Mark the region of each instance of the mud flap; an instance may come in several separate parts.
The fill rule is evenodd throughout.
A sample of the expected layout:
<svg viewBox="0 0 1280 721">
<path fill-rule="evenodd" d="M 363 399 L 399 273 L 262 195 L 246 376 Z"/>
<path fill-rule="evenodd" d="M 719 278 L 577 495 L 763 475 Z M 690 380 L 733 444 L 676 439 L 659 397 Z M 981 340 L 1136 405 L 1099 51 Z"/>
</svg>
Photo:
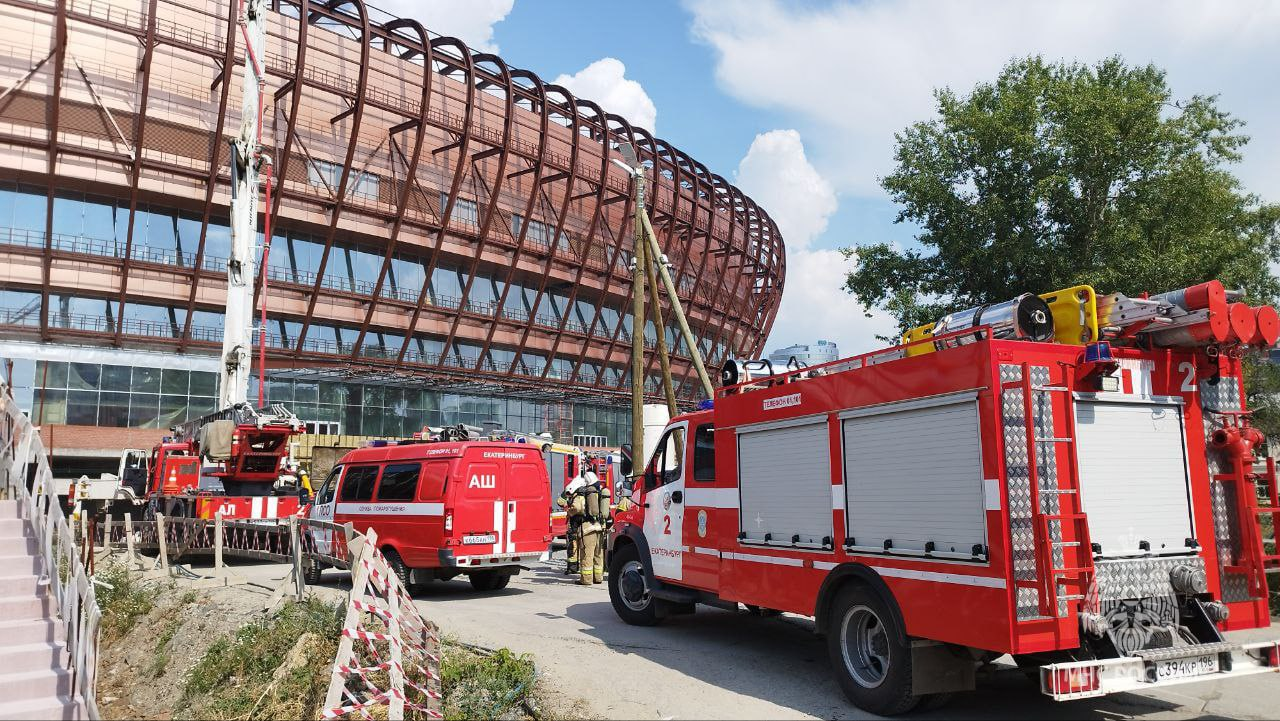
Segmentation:
<svg viewBox="0 0 1280 721">
<path fill-rule="evenodd" d="M 974 690 L 975 684 L 977 662 L 966 655 L 957 654 L 950 646 L 932 641 L 913 639 L 911 643 L 912 669 L 912 694 L 917 696 L 933 694 Z"/>
</svg>

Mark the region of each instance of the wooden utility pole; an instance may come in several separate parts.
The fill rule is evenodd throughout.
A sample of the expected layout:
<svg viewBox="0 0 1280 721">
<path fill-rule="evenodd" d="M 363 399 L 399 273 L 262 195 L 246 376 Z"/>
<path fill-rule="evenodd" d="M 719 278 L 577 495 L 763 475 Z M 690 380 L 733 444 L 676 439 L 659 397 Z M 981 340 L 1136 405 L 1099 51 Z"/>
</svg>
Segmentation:
<svg viewBox="0 0 1280 721">
<path fill-rule="evenodd" d="M 631 342 L 632 428 L 632 442 L 633 476 L 641 473 L 645 462 L 643 413 L 644 399 L 644 364 L 645 292 L 646 244 L 643 220 L 646 216 L 645 207 L 645 183 L 644 168 L 635 161 L 634 151 L 627 145 L 623 151 L 631 168 L 635 196 L 633 223 L 634 246 L 633 263 Z"/>
</svg>

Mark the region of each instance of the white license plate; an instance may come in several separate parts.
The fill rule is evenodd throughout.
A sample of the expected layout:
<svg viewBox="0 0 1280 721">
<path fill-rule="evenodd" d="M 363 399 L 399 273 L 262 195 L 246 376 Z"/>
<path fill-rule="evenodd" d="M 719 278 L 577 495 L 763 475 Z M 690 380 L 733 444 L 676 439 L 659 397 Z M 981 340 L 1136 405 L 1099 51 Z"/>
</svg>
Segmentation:
<svg viewBox="0 0 1280 721">
<path fill-rule="evenodd" d="M 1182 678 L 1192 677 L 1215 673 L 1219 670 L 1219 661 L 1217 655 L 1204 655 L 1202 656 L 1173 660 L 1159 661 L 1154 663 L 1155 676 L 1154 681 L 1158 682 Z"/>
<path fill-rule="evenodd" d="M 475 534 L 471 535 L 464 535 L 462 541 L 464 545 L 483 545 L 496 543 L 497 538 L 495 534 Z"/>
</svg>

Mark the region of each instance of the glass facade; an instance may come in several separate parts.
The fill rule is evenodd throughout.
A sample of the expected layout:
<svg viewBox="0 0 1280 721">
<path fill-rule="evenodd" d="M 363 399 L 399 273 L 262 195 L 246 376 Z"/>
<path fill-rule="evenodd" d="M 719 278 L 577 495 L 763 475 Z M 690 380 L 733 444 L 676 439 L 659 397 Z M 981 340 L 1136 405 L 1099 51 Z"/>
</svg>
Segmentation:
<svg viewBox="0 0 1280 721">
<path fill-rule="evenodd" d="M 354 435 L 406 437 L 428 425 L 435 426 L 463 423 L 490 430 L 507 429 L 530 434 L 549 432 L 565 438 L 582 434 L 605 437 L 612 446 L 628 441 L 630 430 L 629 409 L 583 404 L 551 403 L 443 392 L 384 385 L 268 377 L 267 402 L 283 404 L 301 419 L 332 432 Z M 215 411 L 218 379 L 215 372 L 97 363 L 39 360 L 14 358 L 12 378 L 15 401 L 38 423 L 143 428 L 165 428 Z M 248 397 L 257 399 L 258 379 L 252 378 Z"/>
<path fill-rule="evenodd" d="M 428 305 L 541 326 L 606 339 L 629 340 L 629 316 L 623 309 L 602 305 L 597 319 L 596 300 L 577 296 L 570 305 L 568 288 L 546 287 L 539 300 L 539 280 L 514 278 L 507 288 L 506 269 L 482 270 L 470 279 L 466 270 L 448 263 L 437 263 L 428 282 L 426 259 L 401 253 L 393 257 L 379 297 L 417 303 L 425 287 Z M 83 193 L 59 191 L 55 198 L 52 245 L 55 250 L 111 257 L 125 256 L 129 234 L 128 202 Z M 85 330 L 145 336 L 182 337 L 187 308 L 129 301 L 121 320 L 117 299 L 65 294 L 51 295 L 49 315 L 53 327 Z M 131 256 L 138 261 L 194 267 L 200 246 L 201 222 L 196 214 L 141 204 L 134 217 Z M 481 360 L 479 347 L 462 340 L 446 351 L 442 338 L 416 335 L 408 350 L 411 362 L 435 363 L 443 353 L 453 365 L 503 371 L 515 364 L 517 373 L 538 376 L 549 363 L 556 378 L 569 379 L 573 361 L 568 356 L 551 359 L 527 353 L 518 358 L 512 349 L 494 348 Z M 45 191 L 11 183 L 0 183 L 0 244 L 44 248 Z M 372 296 L 383 264 L 383 251 L 340 239 L 332 246 L 320 286 L 333 290 Z M 324 238 L 284 229 L 273 234 L 268 273 L 272 282 L 314 286 L 324 252 Z M 39 325 L 39 294 L 20 287 L 0 287 L 0 324 Z M 306 351 L 349 355 L 359 329 L 313 323 L 303 342 Z M 211 221 L 205 233 L 202 268 L 213 271 L 224 270 L 231 237 L 225 219 Z M 218 308 L 196 308 L 190 323 L 192 339 L 217 341 L 222 337 L 222 314 Z M 551 246 L 553 229 L 549 224 L 512 214 L 509 227 L 516 235 L 525 224 L 527 244 Z M 271 318 L 268 341 L 280 348 L 297 345 L 302 324 L 291 318 Z M 361 353 L 375 358 L 398 353 L 404 336 L 372 330 Z M 709 366 L 721 361 L 727 349 L 723 343 L 701 336 L 697 339 Z M 618 374 L 584 363 L 575 382 L 593 384 L 603 371 L 607 382 Z M 674 325 L 664 329 L 669 349 L 679 357 L 688 353 L 682 338 Z M 477 212 L 475 202 L 459 199 L 452 213 L 469 218 Z M 650 324 L 645 333 L 646 345 L 656 344 L 656 329 Z M 462 296 L 470 281 L 466 307 L 462 309 Z M 564 236 L 555 245 L 570 243 Z"/>
<path fill-rule="evenodd" d="M 61 361 L 35 361 L 15 366 L 15 386 L 24 390 L 18 401 L 31 404 L 27 408 L 36 423 L 143 428 L 166 428 L 215 410 L 217 375 L 209 372 Z M 30 371 L 30 381 L 22 377 L 22 371 Z"/>
</svg>

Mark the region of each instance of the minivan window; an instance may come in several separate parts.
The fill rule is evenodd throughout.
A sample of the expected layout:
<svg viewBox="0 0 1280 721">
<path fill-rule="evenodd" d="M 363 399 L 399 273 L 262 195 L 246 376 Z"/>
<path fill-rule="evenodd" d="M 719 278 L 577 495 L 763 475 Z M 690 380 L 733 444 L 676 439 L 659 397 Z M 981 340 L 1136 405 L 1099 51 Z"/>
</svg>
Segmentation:
<svg viewBox="0 0 1280 721">
<path fill-rule="evenodd" d="M 447 461 L 433 461 L 425 464 L 423 468 L 417 497 L 419 501 L 437 501 L 444 497 L 447 476 L 451 463 Z"/>
<path fill-rule="evenodd" d="M 372 499 L 378 468 L 375 464 L 371 466 L 349 466 L 343 479 L 339 497 L 341 501 L 368 501 Z"/>
<path fill-rule="evenodd" d="M 318 505 L 324 505 L 332 502 L 337 481 L 342 471 L 343 466 L 334 466 L 329 473 L 317 494 L 315 502 Z"/>
<path fill-rule="evenodd" d="M 421 468 L 419 463 L 388 464 L 384 469 L 377 493 L 377 501 L 413 501 Z"/>
</svg>

